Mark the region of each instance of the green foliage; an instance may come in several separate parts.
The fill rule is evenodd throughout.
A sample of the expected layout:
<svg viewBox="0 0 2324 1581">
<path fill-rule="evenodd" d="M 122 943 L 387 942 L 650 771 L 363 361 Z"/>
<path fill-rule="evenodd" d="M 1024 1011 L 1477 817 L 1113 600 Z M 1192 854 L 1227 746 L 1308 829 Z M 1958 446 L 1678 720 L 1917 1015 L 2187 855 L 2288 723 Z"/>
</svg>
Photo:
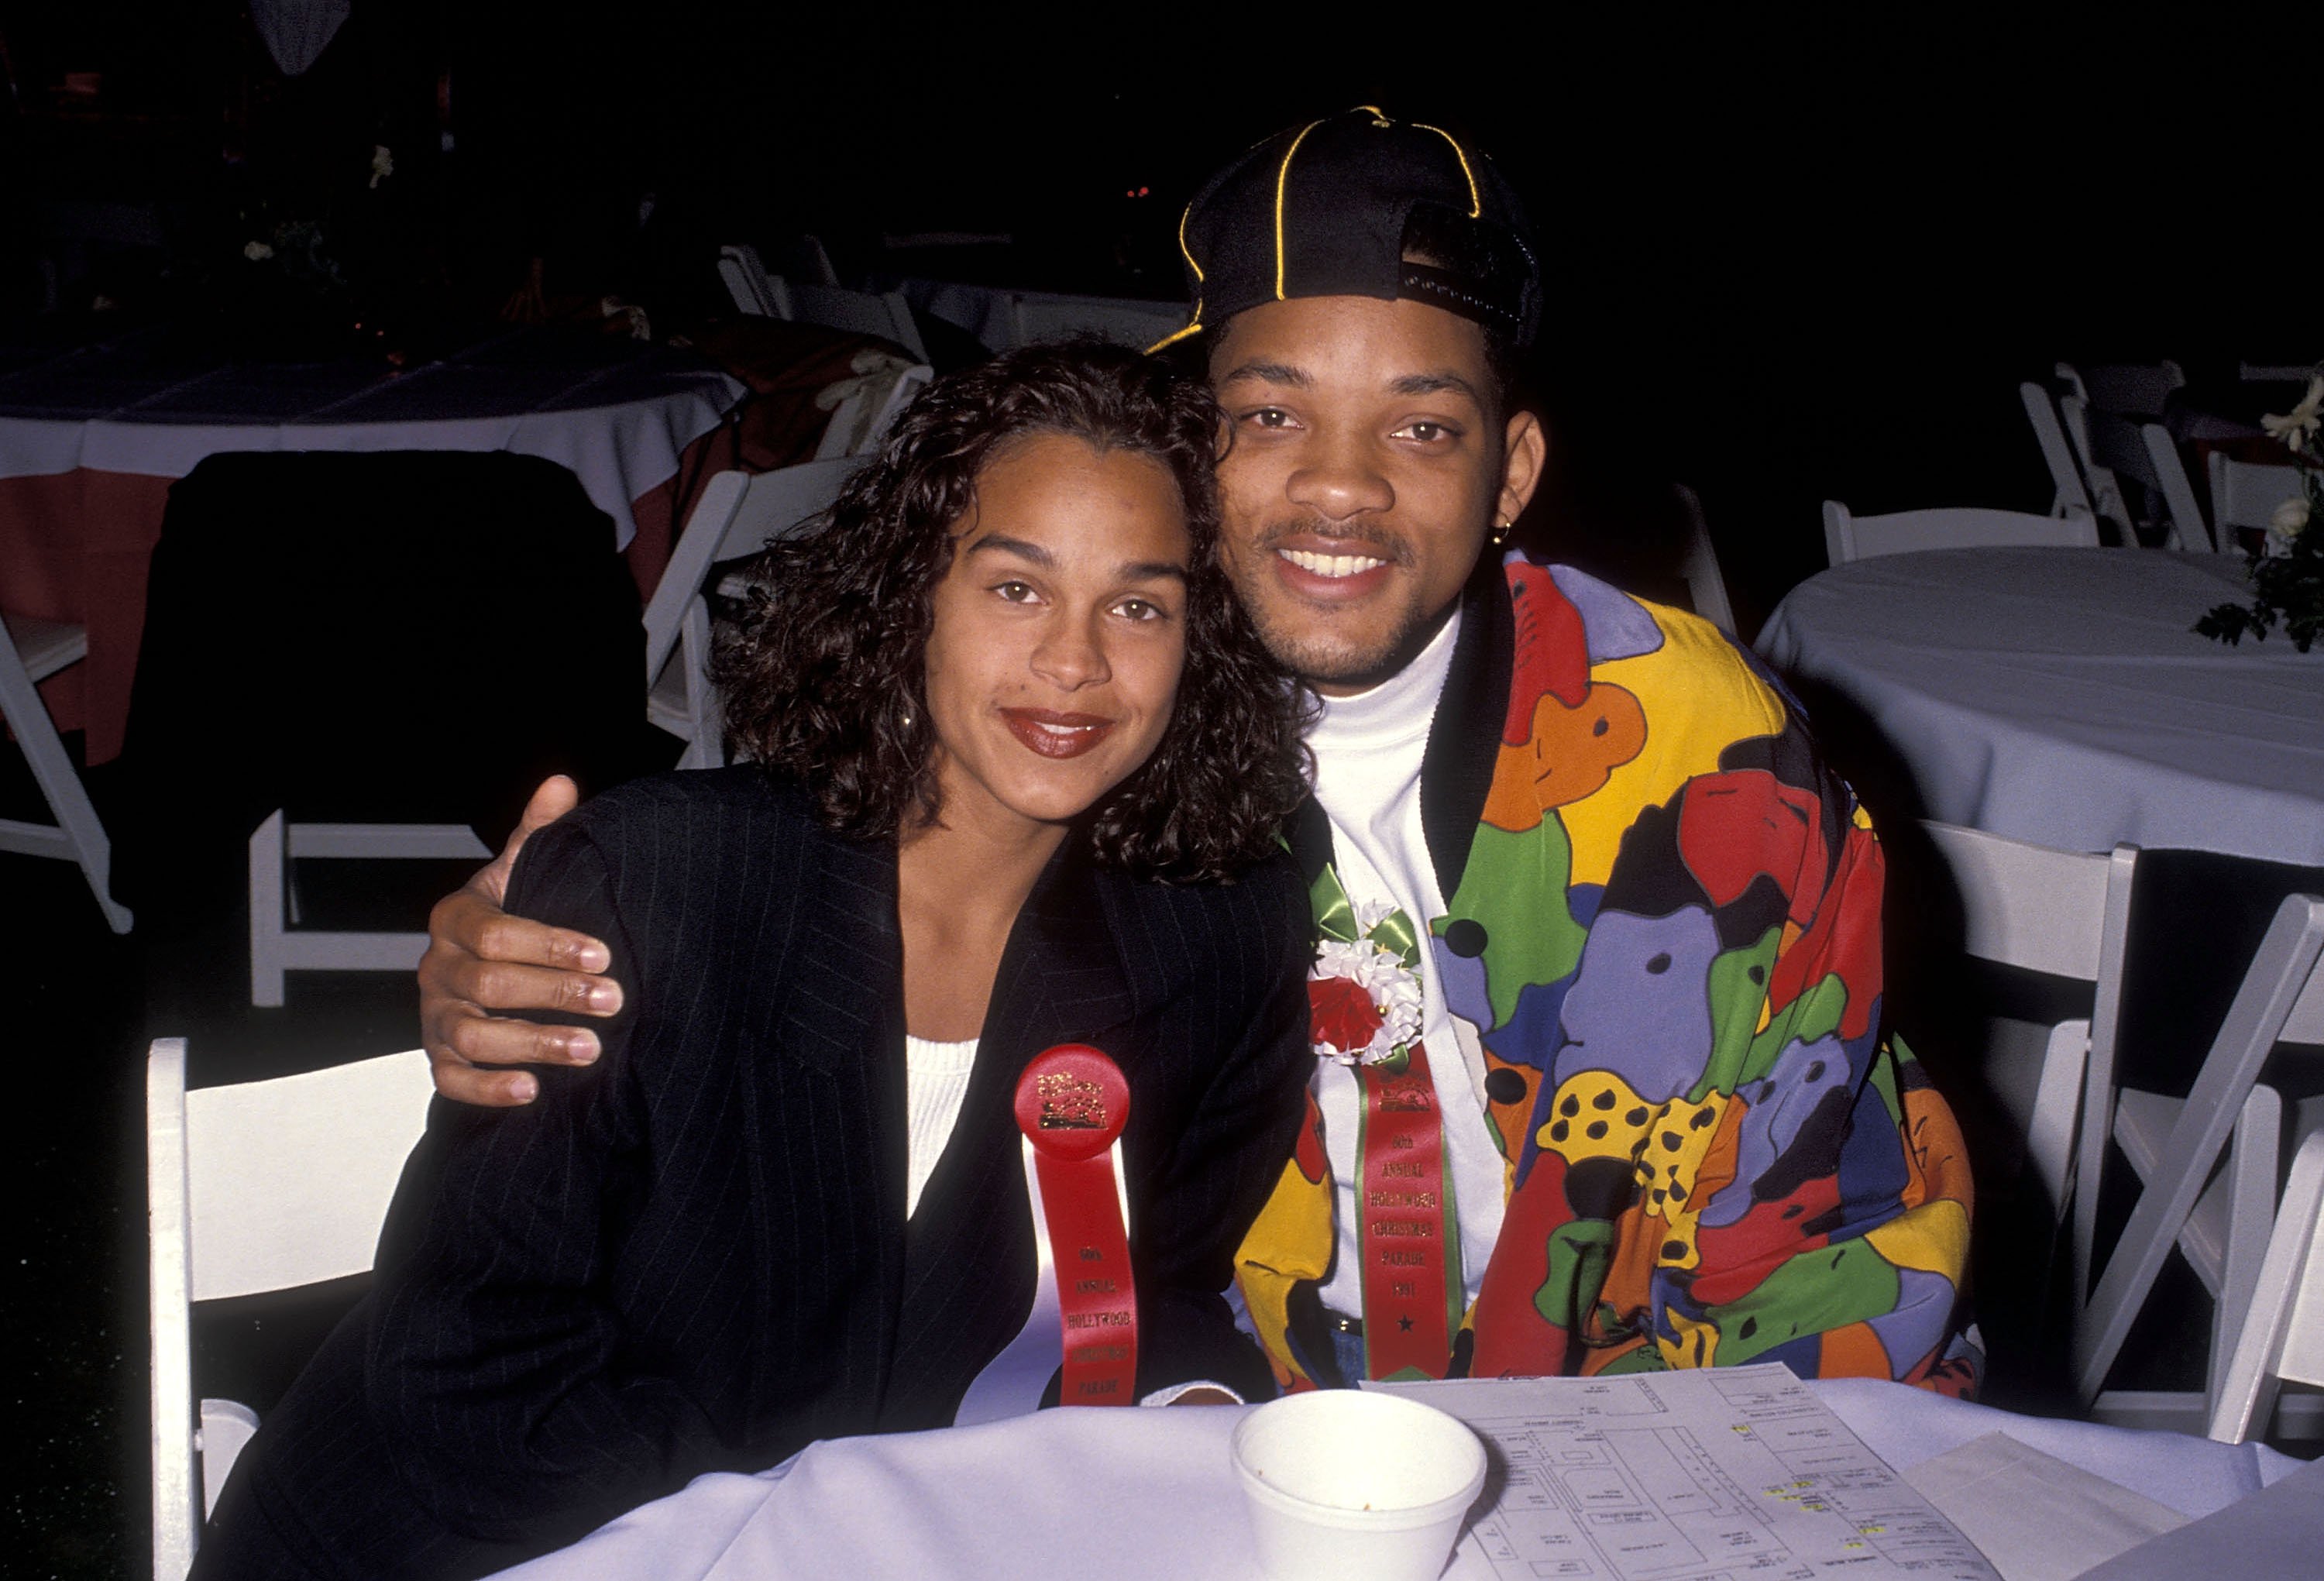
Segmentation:
<svg viewBox="0 0 2324 1581">
<path fill-rule="evenodd" d="M 2288 538 L 2271 532 L 2260 549 L 2246 556 L 2254 597 L 2250 604 L 2221 603 L 2204 615 L 2192 628 L 2197 633 L 2234 646 L 2246 634 L 2263 640 L 2281 620 L 2284 633 L 2298 651 L 2305 654 L 2324 632 L 2324 473 L 2302 464 L 2301 473 L 2309 508 L 2308 525 Z"/>
</svg>

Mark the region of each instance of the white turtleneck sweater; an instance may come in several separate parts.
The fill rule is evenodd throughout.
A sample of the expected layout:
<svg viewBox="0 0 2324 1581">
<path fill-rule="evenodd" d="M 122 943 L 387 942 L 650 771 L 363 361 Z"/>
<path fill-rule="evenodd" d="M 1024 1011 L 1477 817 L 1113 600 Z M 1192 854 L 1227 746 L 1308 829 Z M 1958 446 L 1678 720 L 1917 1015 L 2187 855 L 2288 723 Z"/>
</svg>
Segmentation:
<svg viewBox="0 0 2324 1581">
<path fill-rule="evenodd" d="M 1447 910 L 1426 845 L 1421 813 L 1421 770 L 1430 729 L 1450 668 L 1461 622 L 1459 611 L 1414 662 L 1378 686 L 1355 696 L 1325 699 L 1323 714 L 1306 737 L 1318 766 L 1315 795 L 1333 827 L 1335 869 L 1351 899 L 1401 908 L 1421 934 Z M 1486 1122 L 1482 1099 L 1483 1054 L 1466 1028 L 1451 1016 L 1426 945 L 1420 968 L 1424 1002 L 1422 1037 L 1437 1091 L 1446 1148 L 1446 1172 L 1457 1217 L 1466 1301 L 1473 1301 L 1503 1218 L 1503 1162 Z M 1351 1316 L 1362 1311 L 1361 1277 L 1356 1244 L 1360 1087 L 1351 1067 L 1321 1060 L 1313 1082 L 1335 1189 L 1336 1261 L 1320 1295 L 1326 1307 Z"/>
</svg>

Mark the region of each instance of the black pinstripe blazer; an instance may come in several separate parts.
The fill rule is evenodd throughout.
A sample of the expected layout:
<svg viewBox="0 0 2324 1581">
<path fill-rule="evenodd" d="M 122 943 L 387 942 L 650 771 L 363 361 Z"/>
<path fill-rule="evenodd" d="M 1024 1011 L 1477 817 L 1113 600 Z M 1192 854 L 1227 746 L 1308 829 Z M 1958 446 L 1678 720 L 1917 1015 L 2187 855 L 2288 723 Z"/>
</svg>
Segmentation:
<svg viewBox="0 0 2324 1581">
<path fill-rule="evenodd" d="M 1133 1093 L 1124 1147 L 1140 1308 L 1140 1392 L 1201 1376 L 1268 1394 L 1268 1372 L 1222 1301 L 1234 1248 L 1288 1155 L 1309 1065 L 1303 979 L 1310 928 L 1302 884 L 1286 857 L 1226 887 L 1142 884 L 1062 852 L 1045 873 L 1009 938 L 957 1127 L 907 1226 L 902 987 L 894 850 L 825 834 L 796 794 L 749 768 L 664 776 L 620 787 L 531 840 L 512 883 L 511 908 L 604 938 L 628 995 L 590 1071 L 543 1070 L 541 1098 L 523 1111 L 486 1111 L 438 1102 L 389 1216 L 376 1286 L 246 1451 L 202 1550 L 197 1575 L 471 1576 L 555 1545 L 707 1469 L 759 1469 L 819 1437 L 940 1425 L 1028 1312 L 1035 1261 L 1011 1098 L 1025 1062 L 1057 1042 L 1091 1042 L 1120 1062 Z"/>
</svg>

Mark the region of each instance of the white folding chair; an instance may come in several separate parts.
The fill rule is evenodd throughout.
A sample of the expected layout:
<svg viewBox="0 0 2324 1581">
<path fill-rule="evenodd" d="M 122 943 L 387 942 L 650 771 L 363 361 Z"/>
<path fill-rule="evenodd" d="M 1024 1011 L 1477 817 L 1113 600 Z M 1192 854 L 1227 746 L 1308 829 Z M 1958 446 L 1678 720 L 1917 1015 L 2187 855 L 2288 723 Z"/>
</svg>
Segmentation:
<svg viewBox="0 0 2324 1581">
<path fill-rule="evenodd" d="M 2165 547 L 2199 549 L 2213 547 L 2212 538 L 2169 431 L 2159 422 L 2144 422 L 2088 405 L 2076 396 L 2060 400 L 2062 424 L 2080 457 L 2094 500 L 2102 512 L 2110 502 L 2120 503 L 2125 527 L 2146 526 L 2163 529 Z M 2135 511 L 2120 492 L 2117 479 L 2126 478 L 2146 490 L 2149 505 Z M 2161 510 L 2153 510 L 2153 501 L 2160 501 Z M 2105 498 L 2112 483 L 2112 501 Z M 2137 542 L 2135 532 L 2125 542 Z"/>
<path fill-rule="evenodd" d="M 367 1272 L 373 1265 L 379 1233 L 406 1158 L 423 1130 L 430 1083 L 428 1060 L 417 1050 L 272 1080 L 187 1091 L 184 1039 L 165 1037 L 149 1049 L 146 1118 L 150 1226 L 151 1412 L 154 1581 L 183 1581 L 198 1545 L 199 1530 L 258 1419 L 239 1402 L 194 1399 L 190 1355 L 191 1303 L 298 1287 Z"/>
<path fill-rule="evenodd" d="M 858 365 L 868 360 L 877 366 L 848 381 L 853 387 L 835 404 L 813 459 L 823 460 L 849 455 L 865 455 L 877 451 L 896 418 L 933 379 L 933 369 L 925 363 L 903 364 L 899 359 L 884 353 L 858 353 Z"/>
<path fill-rule="evenodd" d="M 2295 1155 L 2258 1276 L 2252 1306 L 2240 1334 L 2209 1424 L 2208 1437 L 2221 1443 L 2240 1443 L 2264 1427 L 2276 1408 L 2282 1381 L 2324 1386 L 2324 1130 L 2307 1135 Z"/>
<path fill-rule="evenodd" d="M 2027 1037 L 2015 1023 L 1988 1027 L 1987 1078 L 2025 1139 L 2027 1163 L 2061 1218 L 2073 1192 L 2076 1136 L 2085 1078 L 2095 1048 L 2105 1049 L 2111 1068 L 2136 850 L 2125 844 L 2104 855 L 2060 851 L 1967 828 L 1925 821 L 1920 825 L 1944 868 L 1960 905 L 1963 951 L 1978 960 L 2093 985 L 2091 1017 L 2068 1020 Z M 2038 1057 L 2038 1079 L 2029 1085 L 2023 1078 Z"/>
<path fill-rule="evenodd" d="M 0 621 L 0 717 L 15 736 L 55 822 L 51 824 L 0 818 L 0 850 L 77 862 L 113 932 L 124 934 L 133 928 L 133 914 L 109 896 L 111 844 L 37 690 L 38 682 L 87 657 L 88 639 L 84 627 L 17 615 Z"/>
<path fill-rule="evenodd" d="M 1710 621 L 1731 638 L 1737 633 L 1729 594 L 1698 496 L 1688 486 L 1674 483 L 1672 489 L 1684 519 L 1685 542 L 1678 571 L 1687 584 L 1693 612 Z"/>
<path fill-rule="evenodd" d="M 1822 509 L 1829 564 L 1835 566 L 1862 558 L 1915 550 L 1975 547 L 2098 547 L 2096 521 L 2087 514 L 2070 514 L 2063 518 L 1974 507 L 1929 509 L 1858 518 L 1839 501 L 1825 501 Z"/>
<path fill-rule="evenodd" d="M 2136 527 L 2151 522 L 2152 511 L 2134 510 L 2115 470 L 2097 461 L 2090 442 L 2087 402 L 2082 397 L 2070 392 L 2055 400 L 2061 427 L 2068 440 L 2071 458 L 2082 476 L 2094 515 L 2116 525 L 2120 541 L 2126 547 L 2143 545 Z M 2176 529 L 2171 529 L 2172 546 L 2177 543 Z M 2151 462 L 2140 462 L 2142 470 L 2151 467 Z"/>
<path fill-rule="evenodd" d="M 904 345 L 920 362 L 861 374 L 853 389 L 838 401 L 825 429 L 814 460 L 875 450 L 898 413 L 934 378 L 915 319 L 900 290 L 878 297 L 830 286 L 803 284 L 796 288 L 767 271 L 756 248 L 746 244 L 722 247 L 718 269 L 739 310 L 747 316 L 774 317 L 855 330 Z M 809 236 L 814 256 L 829 269 L 819 241 Z M 814 310 L 801 310 L 803 297 Z"/>
<path fill-rule="evenodd" d="M 2305 496 L 2302 478 L 2297 467 L 2239 461 L 2215 450 L 2209 456 L 2208 480 L 2219 547 L 2223 552 L 2235 548 L 2233 528 L 2268 529 L 2275 510 L 2286 501 Z"/>
<path fill-rule="evenodd" d="M 873 294 L 834 286 L 793 282 L 784 285 L 793 310 L 788 316 L 800 321 L 858 333 L 887 340 L 903 348 L 916 362 L 928 362 L 927 348 L 905 296 L 899 290 Z"/>
<path fill-rule="evenodd" d="M 2275 1198 L 2281 1099 L 2257 1078 L 2278 1042 L 2324 1043 L 2324 988 L 2316 970 L 2324 951 L 2324 897 L 2293 894 L 2280 905 L 2184 1100 L 2114 1089 L 2113 1050 L 2095 1048 L 2084 1088 L 2075 1218 L 2076 1295 L 2089 1289 L 2076 1315 L 2071 1345 L 2075 1393 L 2097 1419 L 2118 1425 L 2192 1429 L 2211 1418 L 2255 1294 Z M 2204 1395 L 2102 1391 L 2109 1372 L 2174 1245 L 2216 1299 L 2213 1342 Z M 2097 1183 L 2109 1142 L 2118 1144 L 2144 1185 L 2094 1289 L 2083 1282 L 2095 1234 Z"/>
<path fill-rule="evenodd" d="M 2217 547 L 2216 538 L 2205 519 L 2170 430 L 2158 421 L 2139 425 L 2138 437 L 2164 501 L 2172 522 L 2185 549 Z"/>
<path fill-rule="evenodd" d="M 769 273 L 755 246 L 744 244 L 722 246 L 717 268 L 739 311 L 747 316 L 791 319 L 795 315 L 782 280 Z"/>
<path fill-rule="evenodd" d="M 415 970 L 429 942 L 425 932 L 377 932 L 301 928 L 290 862 L 300 859 L 489 860 L 493 854 L 467 824 L 290 823 L 278 808 L 254 831 L 248 844 L 248 872 L 251 1001 L 254 1007 L 280 1007 L 286 1001 L 284 973 L 294 970 Z"/>
<path fill-rule="evenodd" d="M 721 473 L 710 481 L 678 538 L 670 559 L 644 612 L 649 720 L 688 742 L 680 768 L 717 768 L 724 759 L 719 703 L 709 674 L 712 622 L 703 590 L 715 565 L 753 555 L 773 537 L 787 536 L 829 508 L 846 479 L 862 462 L 862 456 L 838 456 L 754 474 L 735 471 Z"/>
<path fill-rule="evenodd" d="M 2053 483 L 2053 498 L 2049 515 L 2064 518 L 2078 510 L 2084 515 L 2095 515 L 2091 499 L 2061 425 L 2055 402 L 2048 391 L 2037 382 L 2029 381 L 2020 383 L 2021 399 Z"/>
</svg>

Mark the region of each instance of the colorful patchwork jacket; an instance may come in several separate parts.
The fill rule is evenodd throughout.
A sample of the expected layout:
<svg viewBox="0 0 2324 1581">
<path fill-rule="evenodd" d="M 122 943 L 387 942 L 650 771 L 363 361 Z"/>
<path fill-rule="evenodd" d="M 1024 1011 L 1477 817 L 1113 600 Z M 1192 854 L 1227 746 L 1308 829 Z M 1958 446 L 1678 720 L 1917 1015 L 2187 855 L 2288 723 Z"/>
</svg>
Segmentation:
<svg viewBox="0 0 2324 1581">
<path fill-rule="evenodd" d="M 1577 1374 L 1781 1360 L 1803 1376 L 1871 1375 L 1964 1393 L 1974 1381 L 1974 1356 L 1959 1337 L 1972 1201 L 1966 1156 L 1953 1116 L 1908 1052 L 1880 1036 L 1882 850 L 1852 792 L 1820 761 L 1793 703 L 1755 661 L 1704 620 L 1632 598 L 1582 573 L 1511 559 L 1471 582 L 1459 643 L 1423 762 L 1423 828 L 1450 911 L 1433 922 L 1424 962 L 1485 1049 L 1488 1118 L 1506 1160 L 1504 1226 L 1449 1363 L 1474 1376 Z M 1238 1257 L 1241 1291 L 1281 1383 L 1305 1387 L 1324 1348 L 1314 1291 L 1333 1257 L 1333 1202 L 1319 1126 L 1312 1122 Z M 1331 858 L 1329 823 L 1311 801 L 1292 841 L 1313 878 Z"/>
</svg>

